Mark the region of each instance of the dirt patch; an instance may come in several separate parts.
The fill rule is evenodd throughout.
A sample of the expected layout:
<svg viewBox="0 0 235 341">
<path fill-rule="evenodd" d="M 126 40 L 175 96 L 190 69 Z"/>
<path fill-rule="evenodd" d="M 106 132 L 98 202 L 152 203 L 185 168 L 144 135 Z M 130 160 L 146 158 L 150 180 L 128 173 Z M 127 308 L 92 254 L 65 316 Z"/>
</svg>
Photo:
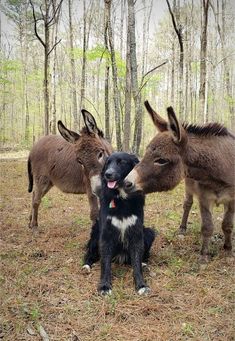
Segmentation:
<svg viewBox="0 0 235 341">
<path fill-rule="evenodd" d="M 124 266 L 113 266 L 113 295 L 106 298 L 99 297 L 96 290 L 99 277 L 99 264 L 95 265 L 90 275 L 84 274 L 81 269 L 85 245 L 89 235 L 90 229 L 88 201 L 85 195 L 66 195 L 53 188 L 42 201 L 39 214 L 40 233 L 34 236 L 28 228 L 28 219 L 31 199 L 31 195 L 27 193 L 27 183 L 26 162 L 21 161 L 1 162 L 0 243 L 1 270 L 0 275 L 0 340 L 41 340 L 40 332 L 42 327 L 51 340 L 91 341 L 95 340 L 122 341 L 204 340 L 229 341 L 234 340 L 234 264 L 225 258 L 222 249 L 223 240 L 220 235 L 221 231 L 219 227 L 222 215 L 222 208 L 215 209 L 216 236 L 211 246 L 212 260 L 205 269 L 200 269 L 198 263 L 200 244 L 200 228 L 198 208 L 195 203 L 191 214 L 188 234 L 183 239 L 175 238 L 175 232 L 179 225 L 182 210 L 183 184 L 172 192 L 149 195 L 146 202 L 146 226 L 154 226 L 160 233 L 154 245 L 149 265 L 149 270 L 144 274 L 151 289 L 151 294 L 147 297 L 139 297 L 134 290 L 131 268 Z"/>
</svg>

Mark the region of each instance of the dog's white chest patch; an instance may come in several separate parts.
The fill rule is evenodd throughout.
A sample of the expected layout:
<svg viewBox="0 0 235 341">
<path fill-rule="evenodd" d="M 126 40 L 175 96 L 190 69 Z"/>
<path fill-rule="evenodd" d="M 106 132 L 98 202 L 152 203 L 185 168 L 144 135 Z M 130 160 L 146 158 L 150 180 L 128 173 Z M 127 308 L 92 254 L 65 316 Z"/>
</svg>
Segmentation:
<svg viewBox="0 0 235 341">
<path fill-rule="evenodd" d="M 121 238 L 123 242 L 125 232 L 128 227 L 135 225 L 137 220 L 137 216 L 135 215 L 131 215 L 131 216 L 121 219 L 116 218 L 118 217 L 112 216 L 111 216 L 106 217 L 111 220 L 112 225 L 113 225 L 119 229 L 121 233 Z"/>
</svg>

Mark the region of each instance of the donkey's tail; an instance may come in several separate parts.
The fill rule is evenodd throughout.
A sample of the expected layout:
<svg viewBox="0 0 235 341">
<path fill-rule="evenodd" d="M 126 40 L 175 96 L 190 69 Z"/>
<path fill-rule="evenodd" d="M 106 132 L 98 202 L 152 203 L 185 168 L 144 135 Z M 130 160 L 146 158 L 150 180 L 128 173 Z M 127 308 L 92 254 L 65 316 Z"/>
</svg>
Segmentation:
<svg viewBox="0 0 235 341">
<path fill-rule="evenodd" d="M 28 177 L 29 183 L 28 188 L 28 192 L 32 192 L 33 188 L 33 177 L 31 163 L 30 158 L 28 158 L 28 164 L 27 162 L 28 170 Z"/>
</svg>

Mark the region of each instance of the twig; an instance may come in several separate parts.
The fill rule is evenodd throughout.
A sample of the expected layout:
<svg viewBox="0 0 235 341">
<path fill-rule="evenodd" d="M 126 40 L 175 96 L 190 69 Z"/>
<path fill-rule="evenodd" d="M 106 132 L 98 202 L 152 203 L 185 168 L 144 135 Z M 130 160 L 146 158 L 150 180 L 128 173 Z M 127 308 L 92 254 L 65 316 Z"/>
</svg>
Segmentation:
<svg viewBox="0 0 235 341">
<path fill-rule="evenodd" d="M 47 55 L 49 56 L 50 54 L 54 49 L 61 41 L 63 39 L 60 39 L 60 40 L 56 42 L 48 53 Z"/>
<path fill-rule="evenodd" d="M 43 325 L 39 325 L 38 329 L 39 333 L 42 338 L 43 341 L 50 341 L 49 337 L 45 330 L 42 326 Z"/>
</svg>

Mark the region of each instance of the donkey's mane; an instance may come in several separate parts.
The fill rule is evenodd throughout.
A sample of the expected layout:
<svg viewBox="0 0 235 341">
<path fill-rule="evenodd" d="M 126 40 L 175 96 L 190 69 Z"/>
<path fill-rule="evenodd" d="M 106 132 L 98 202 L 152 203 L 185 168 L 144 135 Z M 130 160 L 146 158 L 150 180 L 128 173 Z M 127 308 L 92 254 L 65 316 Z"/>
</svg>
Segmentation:
<svg viewBox="0 0 235 341">
<path fill-rule="evenodd" d="M 88 127 L 83 127 L 80 131 L 81 134 L 89 134 L 87 135 L 91 134 L 87 128 Z M 98 136 L 102 138 L 104 138 L 104 136 L 103 132 L 99 129 L 97 127 L 98 131 Z"/>
<path fill-rule="evenodd" d="M 183 122 L 183 126 L 186 131 L 188 134 L 192 134 L 200 136 L 233 136 L 228 130 L 228 129 L 221 124 L 217 123 L 209 123 L 205 125 L 199 126 L 201 125 L 184 123 Z"/>
</svg>

